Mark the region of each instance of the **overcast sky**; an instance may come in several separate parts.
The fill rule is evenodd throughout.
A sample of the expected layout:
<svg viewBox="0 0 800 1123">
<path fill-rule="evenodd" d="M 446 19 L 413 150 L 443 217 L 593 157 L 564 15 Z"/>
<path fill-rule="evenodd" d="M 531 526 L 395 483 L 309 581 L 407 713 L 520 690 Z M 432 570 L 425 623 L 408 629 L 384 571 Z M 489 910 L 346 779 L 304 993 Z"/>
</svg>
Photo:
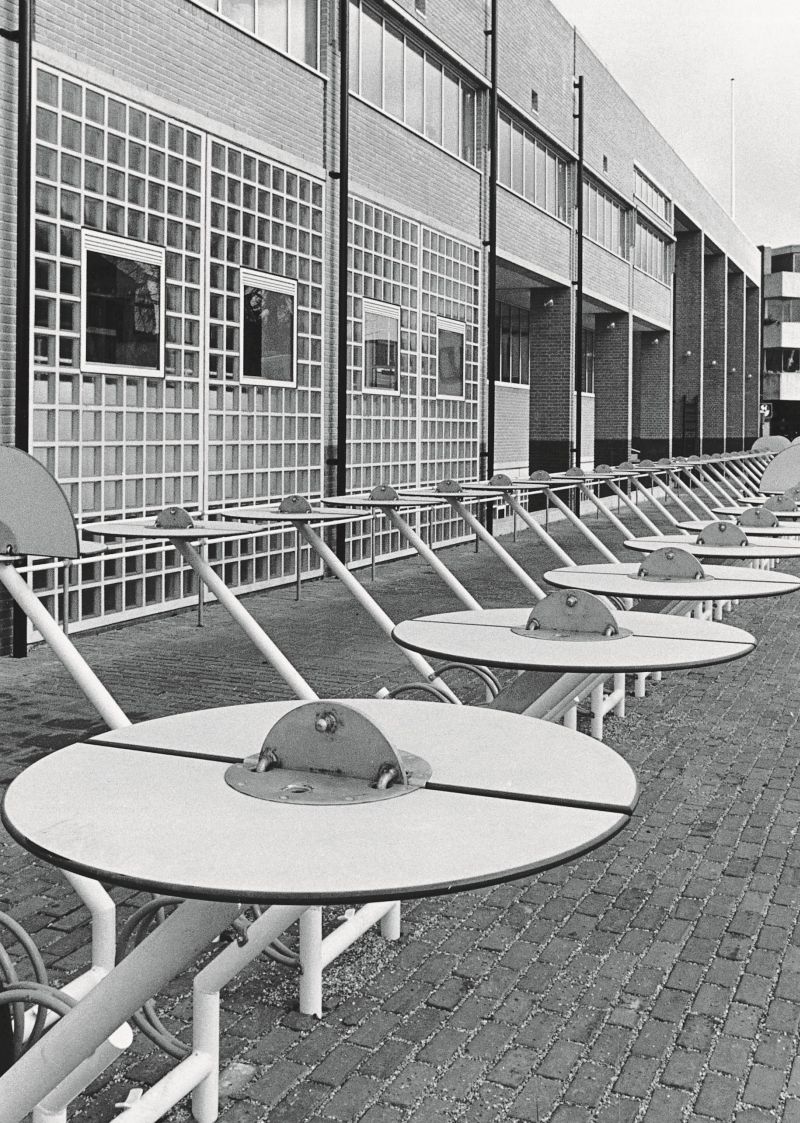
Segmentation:
<svg viewBox="0 0 800 1123">
<path fill-rule="evenodd" d="M 754 243 L 776 246 L 800 241 L 800 0 L 553 0 L 631 97 L 726 210 L 731 208 L 731 82 L 734 78 L 735 164 L 734 220 Z"/>
</svg>

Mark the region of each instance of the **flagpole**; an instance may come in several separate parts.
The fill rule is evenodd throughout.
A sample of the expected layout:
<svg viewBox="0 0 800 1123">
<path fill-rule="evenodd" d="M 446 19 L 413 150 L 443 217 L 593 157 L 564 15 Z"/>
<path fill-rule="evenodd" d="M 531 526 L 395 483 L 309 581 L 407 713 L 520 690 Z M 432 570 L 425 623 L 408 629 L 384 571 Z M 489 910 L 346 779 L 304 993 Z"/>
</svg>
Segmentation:
<svg viewBox="0 0 800 1123">
<path fill-rule="evenodd" d="M 735 84 L 735 79 L 731 77 L 730 84 L 730 214 L 732 218 L 735 216 Z"/>
</svg>

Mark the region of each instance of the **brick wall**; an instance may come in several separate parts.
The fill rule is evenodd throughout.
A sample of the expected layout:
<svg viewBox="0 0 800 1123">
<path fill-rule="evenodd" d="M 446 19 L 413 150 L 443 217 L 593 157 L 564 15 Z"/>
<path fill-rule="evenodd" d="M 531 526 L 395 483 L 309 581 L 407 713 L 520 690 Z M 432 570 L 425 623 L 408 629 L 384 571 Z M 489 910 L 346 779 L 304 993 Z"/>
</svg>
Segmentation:
<svg viewBox="0 0 800 1123">
<path fill-rule="evenodd" d="M 481 227 L 481 178 L 478 170 L 470 167 L 360 100 L 350 98 L 350 183 L 352 193 L 369 193 L 400 209 L 445 225 L 468 238 L 478 239 Z"/>
<path fill-rule="evenodd" d="M 620 313 L 595 316 L 595 463 L 616 464 L 626 459 L 629 451 L 631 342 L 628 316 Z"/>
<path fill-rule="evenodd" d="M 564 470 L 570 466 L 571 436 L 571 405 L 573 397 L 572 337 L 571 316 L 572 292 L 567 288 L 534 289 L 531 302 L 530 470 Z M 552 307 L 543 306 L 552 299 Z"/>
<path fill-rule="evenodd" d="M 674 299 L 674 334 L 673 341 L 674 363 L 673 386 L 673 454 L 688 455 L 699 452 L 700 396 L 702 361 L 703 323 L 702 314 L 703 240 L 701 234 L 696 231 L 678 235 L 675 250 Z"/>
<path fill-rule="evenodd" d="M 125 81 L 183 105 L 242 132 L 267 139 L 273 145 L 317 163 L 323 164 L 323 79 L 187 0 L 132 0 L 111 4 L 101 0 L 83 0 L 78 4 L 66 4 L 61 0 L 39 0 L 37 7 L 36 41 Z M 326 65 L 327 36 L 321 36 L 323 71 Z"/>
<path fill-rule="evenodd" d="M 705 257 L 703 297 L 704 327 L 702 392 L 703 396 L 702 450 L 705 454 L 723 451 L 725 442 L 725 375 L 727 366 L 726 345 L 727 295 L 727 261 L 724 255 L 719 253 L 707 253 Z"/>
<path fill-rule="evenodd" d="M 726 449 L 731 452 L 744 448 L 744 408 L 745 374 L 744 349 L 745 311 L 744 303 L 745 291 L 745 278 L 741 272 L 731 272 L 728 276 L 727 389 L 726 416 Z"/>
<path fill-rule="evenodd" d="M 606 300 L 627 307 L 629 303 L 630 273 L 630 264 L 585 237 L 583 271 L 584 293 L 601 296 Z"/>
<path fill-rule="evenodd" d="M 670 336 L 665 331 L 635 332 L 633 351 L 632 438 L 632 445 L 639 450 L 641 457 L 656 460 L 670 454 L 671 357 Z"/>
<path fill-rule="evenodd" d="M 569 274 L 571 231 L 569 226 L 525 202 L 515 195 L 501 187 L 498 191 L 497 222 L 498 241 L 498 254 L 507 256 L 513 261 L 527 261 L 551 276 L 568 278 Z"/>
</svg>

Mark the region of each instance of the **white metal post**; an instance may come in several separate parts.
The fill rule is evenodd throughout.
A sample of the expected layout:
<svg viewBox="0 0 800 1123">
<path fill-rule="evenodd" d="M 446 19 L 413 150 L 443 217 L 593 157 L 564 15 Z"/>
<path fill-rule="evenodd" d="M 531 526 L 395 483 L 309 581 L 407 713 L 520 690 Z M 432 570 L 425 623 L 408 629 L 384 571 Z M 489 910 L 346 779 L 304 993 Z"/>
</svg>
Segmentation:
<svg viewBox="0 0 800 1123">
<path fill-rule="evenodd" d="M 447 502 L 474 532 L 518 579 L 533 596 L 538 600 L 544 599 L 545 593 L 535 581 L 516 561 L 486 529 L 474 515 L 464 505 L 460 500 L 452 497 L 447 497 Z"/>
<path fill-rule="evenodd" d="M 34 625 L 83 693 L 111 729 L 129 726 L 131 722 L 76 649 L 12 564 L 4 559 L 0 559 L 0 581 Z"/>
<path fill-rule="evenodd" d="M 390 638 L 395 624 L 368 592 L 313 529 L 306 522 L 300 521 L 297 525 L 300 532 L 329 568 L 342 582 L 386 635 Z M 419 654 L 402 648 L 405 656 L 419 674 L 444 693 L 448 700 L 459 705 L 460 701 L 444 681 L 438 677 L 433 667 Z"/>
<path fill-rule="evenodd" d="M 0 1078 L 0 1123 L 19 1123 L 72 1072 L 90 1058 L 98 1047 L 150 998 L 194 961 L 219 933 L 235 919 L 241 909 L 238 904 L 189 900 L 185 902 L 69 1012 L 62 1018 Z"/>
<path fill-rule="evenodd" d="M 211 566 L 188 541 L 180 539 L 170 539 L 172 544 L 242 629 L 254 645 L 286 683 L 298 698 L 306 700 L 316 700 L 318 695 L 228 588 Z"/>
</svg>

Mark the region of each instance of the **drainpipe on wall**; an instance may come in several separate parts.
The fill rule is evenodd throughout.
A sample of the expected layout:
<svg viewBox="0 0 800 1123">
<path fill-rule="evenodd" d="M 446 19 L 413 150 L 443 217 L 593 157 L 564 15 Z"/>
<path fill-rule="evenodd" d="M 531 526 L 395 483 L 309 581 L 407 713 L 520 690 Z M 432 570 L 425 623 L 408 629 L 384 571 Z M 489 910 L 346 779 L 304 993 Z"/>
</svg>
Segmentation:
<svg viewBox="0 0 800 1123">
<path fill-rule="evenodd" d="M 336 492 L 341 495 L 347 491 L 347 429 L 348 407 L 348 242 L 349 162 L 349 0 L 339 0 L 340 95 L 339 119 L 339 172 L 330 172 L 331 178 L 339 180 L 338 239 L 337 353 L 337 428 L 336 451 Z M 335 549 L 338 558 L 344 562 L 346 549 L 346 526 L 340 524 L 336 529 Z"/>
<path fill-rule="evenodd" d="M 16 253 L 15 333 L 15 446 L 29 452 L 30 365 L 30 326 L 31 124 L 31 104 L 32 46 L 34 11 L 34 0 L 18 0 L 18 28 L 14 31 L 2 30 L 1 36 L 18 44 L 17 114 Z M 27 617 L 15 604 L 13 615 L 12 656 L 23 657 L 27 656 Z"/>
<path fill-rule="evenodd" d="M 584 164 L 584 78 L 581 74 L 573 83 L 577 93 L 577 108 L 573 115 L 577 122 L 578 134 L 577 138 L 576 207 L 577 228 L 576 233 L 576 277 L 575 300 L 575 357 L 574 376 L 575 398 L 575 433 L 573 466 L 581 466 L 582 420 L 583 346 L 583 255 L 584 219 L 583 196 Z"/>
<path fill-rule="evenodd" d="M 486 33 L 490 38 L 490 86 L 488 128 L 489 168 L 488 227 L 486 245 L 488 252 L 487 301 L 488 306 L 487 325 L 487 424 L 486 465 L 487 479 L 494 474 L 495 446 L 495 395 L 497 372 L 497 330 L 496 315 L 497 269 L 496 247 L 497 241 L 497 176 L 498 156 L 497 152 L 498 84 L 498 0 L 491 0 L 491 25 Z M 491 512 L 492 508 L 490 504 L 487 509 Z"/>
</svg>

